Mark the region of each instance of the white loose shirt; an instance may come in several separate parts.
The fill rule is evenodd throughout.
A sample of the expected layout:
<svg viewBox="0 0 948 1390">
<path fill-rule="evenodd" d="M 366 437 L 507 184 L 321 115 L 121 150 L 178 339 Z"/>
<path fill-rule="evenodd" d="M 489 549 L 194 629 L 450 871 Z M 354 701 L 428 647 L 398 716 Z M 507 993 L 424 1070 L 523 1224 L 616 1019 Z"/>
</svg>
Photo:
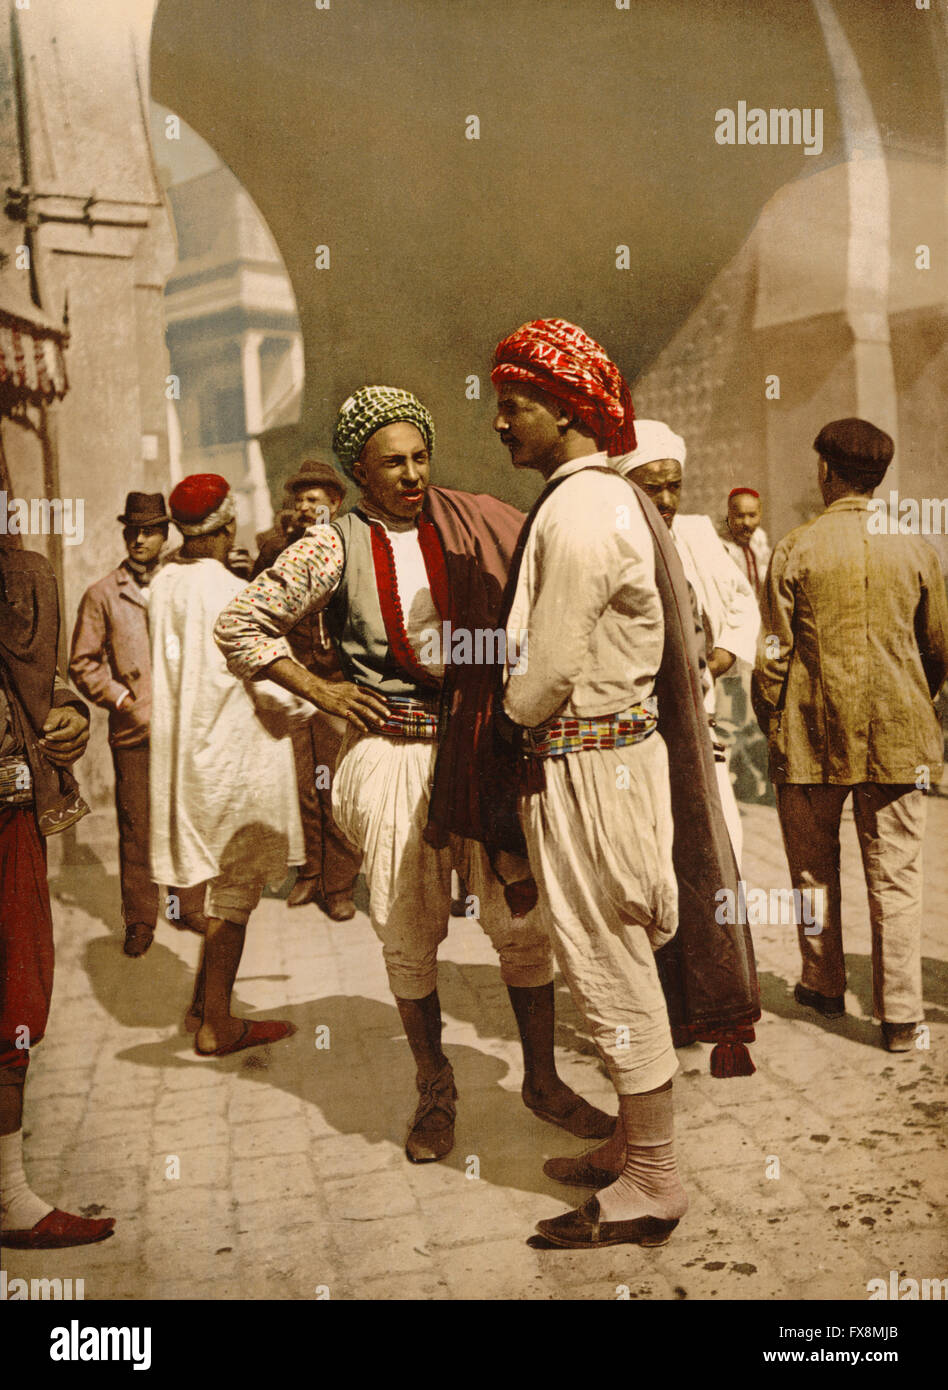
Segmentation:
<svg viewBox="0 0 948 1390">
<path fill-rule="evenodd" d="M 635 493 L 619 475 L 588 470 L 608 466 L 607 455 L 600 453 L 567 461 L 548 480 L 565 479 L 539 509 L 527 540 L 507 628 L 507 653 L 521 650 L 521 634 L 526 633 L 526 658 L 515 666 L 508 660 L 504 709 L 516 724 L 533 728 L 555 715 L 589 717 L 621 713 L 651 695 L 663 652 L 664 617 L 655 579 L 653 540 Z"/>
<path fill-rule="evenodd" d="M 205 558 L 167 564 L 151 584 L 149 603 L 153 690 L 150 765 L 150 819 L 151 869 L 155 882 L 189 887 L 217 876 L 225 848 L 243 844 L 262 878 L 274 884 L 282 881 L 288 864 L 303 863 L 303 845 L 292 743 L 286 736 L 289 721 L 313 710 L 270 681 L 245 682 L 230 674 L 213 637 L 214 623 L 223 608 L 245 585 L 216 560 Z"/>
</svg>

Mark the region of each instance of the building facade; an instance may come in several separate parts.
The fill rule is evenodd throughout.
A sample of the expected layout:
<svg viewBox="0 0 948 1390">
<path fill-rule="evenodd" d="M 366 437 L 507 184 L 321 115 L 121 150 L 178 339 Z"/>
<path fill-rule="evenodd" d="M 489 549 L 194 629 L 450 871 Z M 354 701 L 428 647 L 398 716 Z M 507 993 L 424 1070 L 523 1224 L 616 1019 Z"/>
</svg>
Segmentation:
<svg viewBox="0 0 948 1390">
<path fill-rule="evenodd" d="M 167 188 L 178 238 L 178 261 L 164 291 L 167 334 L 181 442 L 172 459 L 172 477 L 195 472 L 216 472 L 227 478 L 238 500 L 238 539 L 252 547 L 255 535 L 272 524 L 273 510 L 261 437 L 293 425 L 298 418 L 303 386 L 303 350 L 294 294 L 273 239 L 248 194 L 229 170 L 222 166 Z"/>
</svg>

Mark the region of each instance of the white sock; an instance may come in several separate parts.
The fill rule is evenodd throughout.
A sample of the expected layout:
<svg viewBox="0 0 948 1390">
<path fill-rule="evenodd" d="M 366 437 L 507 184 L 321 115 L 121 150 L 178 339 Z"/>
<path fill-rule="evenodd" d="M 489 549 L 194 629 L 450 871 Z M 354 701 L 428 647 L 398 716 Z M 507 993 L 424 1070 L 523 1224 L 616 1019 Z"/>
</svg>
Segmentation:
<svg viewBox="0 0 948 1390">
<path fill-rule="evenodd" d="M 5 1232 L 29 1230 L 54 1209 L 34 1193 L 29 1185 L 24 1171 L 22 1145 L 23 1134 L 22 1129 L 0 1137 L 0 1221 Z"/>
</svg>

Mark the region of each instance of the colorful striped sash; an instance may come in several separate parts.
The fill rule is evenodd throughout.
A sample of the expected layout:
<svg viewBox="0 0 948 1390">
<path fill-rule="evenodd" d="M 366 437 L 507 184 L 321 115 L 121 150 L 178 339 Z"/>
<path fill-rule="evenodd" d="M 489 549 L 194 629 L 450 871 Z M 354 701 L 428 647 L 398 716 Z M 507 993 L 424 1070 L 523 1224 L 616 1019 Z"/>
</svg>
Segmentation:
<svg viewBox="0 0 948 1390">
<path fill-rule="evenodd" d="M 590 718 L 555 717 L 532 729 L 524 730 L 524 751 L 527 757 L 547 758 L 594 749 L 621 748 L 644 740 L 656 729 L 658 714 L 657 698 L 651 697 L 621 713 Z"/>
<path fill-rule="evenodd" d="M 380 725 L 372 727 L 371 732 L 387 737 L 436 740 L 439 736 L 439 705 L 437 701 L 427 701 L 411 697 L 386 694 L 383 697 L 389 709 L 389 716 Z M 376 690 L 372 690 L 375 695 L 380 693 Z M 363 686 L 367 691 L 372 687 Z"/>
</svg>

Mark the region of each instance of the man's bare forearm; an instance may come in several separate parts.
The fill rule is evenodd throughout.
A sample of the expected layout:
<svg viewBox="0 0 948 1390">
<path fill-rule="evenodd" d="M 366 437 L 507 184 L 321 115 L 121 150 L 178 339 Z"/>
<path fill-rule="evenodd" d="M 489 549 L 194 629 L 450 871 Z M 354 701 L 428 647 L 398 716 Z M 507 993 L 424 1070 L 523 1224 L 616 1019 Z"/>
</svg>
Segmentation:
<svg viewBox="0 0 948 1390">
<path fill-rule="evenodd" d="M 280 658 L 263 668 L 261 674 L 263 678 L 271 680 L 276 684 L 320 708 L 324 708 L 325 690 L 328 683 L 314 675 L 299 663 L 289 658 Z"/>
<path fill-rule="evenodd" d="M 314 675 L 291 658 L 279 658 L 262 669 L 262 675 L 303 699 L 308 701 L 324 712 L 344 719 L 362 732 L 368 732 L 384 723 L 389 714 L 384 698 L 379 694 L 347 681 L 337 682 L 326 681 Z"/>
</svg>

